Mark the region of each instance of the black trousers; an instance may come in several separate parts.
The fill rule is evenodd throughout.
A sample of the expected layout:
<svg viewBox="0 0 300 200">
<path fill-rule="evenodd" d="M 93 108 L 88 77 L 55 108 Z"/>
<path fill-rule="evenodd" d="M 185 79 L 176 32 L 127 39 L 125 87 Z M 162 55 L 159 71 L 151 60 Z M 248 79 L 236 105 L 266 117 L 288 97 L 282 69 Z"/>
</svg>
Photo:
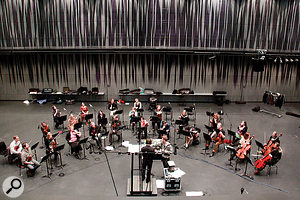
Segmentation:
<svg viewBox="0 0 300 200">
<path fill-rule="evenodd" d="M 147 169 L 147 175 L 146 182 L 149 182 L 151 177 L 151 172 L 153 161 L 154 160 L 143 160 L 142 167 L 142 178 L 144 181 L 145 177 L 145 172 Z"/>
</svg>

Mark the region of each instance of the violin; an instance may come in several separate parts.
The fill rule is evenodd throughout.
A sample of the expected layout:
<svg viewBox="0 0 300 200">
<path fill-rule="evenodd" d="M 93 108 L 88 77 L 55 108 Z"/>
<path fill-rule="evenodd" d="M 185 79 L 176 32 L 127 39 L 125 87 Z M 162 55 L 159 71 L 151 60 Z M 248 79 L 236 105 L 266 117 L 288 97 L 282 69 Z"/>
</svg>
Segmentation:
<svg viewBox="0 0 300 200">
<path fill-rule="evenodd" d="M 20 144 L 14 147 L 15 152 L 16 151 L 18 151 L 20 147 Z"/>
<path fill-rule="evenodd" d="M 26 160 L 27 162 L 31 162 L 32 160 L 32 156 L 27 156 Z"/>
<path fill-rule="evenodd" d="M 251 148 L 251 147 L 250 143 L 255 136 L 252 136 L 250 140 L 249 139 L 249 143 L 245 143 L 242 147 L 243 148 L 241 148 L 237 151 L 236 156 L 241 159 L 244 159 L 247 153 Z"/>
</svg>

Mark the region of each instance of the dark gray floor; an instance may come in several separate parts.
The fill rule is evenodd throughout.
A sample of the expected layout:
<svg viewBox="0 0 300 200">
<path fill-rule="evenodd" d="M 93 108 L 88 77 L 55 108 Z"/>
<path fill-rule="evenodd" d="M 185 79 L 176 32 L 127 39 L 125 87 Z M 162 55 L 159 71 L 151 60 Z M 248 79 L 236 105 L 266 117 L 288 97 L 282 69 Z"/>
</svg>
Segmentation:
<svg viewBox="0 0 300 200">
<path fill-rule="evenodd" d="M 281 110 L 273 106 L 260 104 L 248 104 L 243 105 L 231 104 L 220 107 L 213 104 L 196 104 L 197 118 L 196 124 L 204 131 L 204 124 L 208 123 L 208 118 L 205 114 L 206 111 L 217 111 L 222 110 L 227 114 L 223 116 L 225 130 L 229 129 L 232 124 L 233 131 L 243 119 L 248 123 L 250 133 L 255 135 L 255 139 L 263 142 L 265 137 L 269 137 L 274 130 L 285 133 L 280 140 L 283 151 L 283 157 L 278 164 L 279 168 L 277 176 L 273 170 L 271 176 L 266 176 L 266 168 L 260 176 L 254 176 L 254 181 L 247 180 L 234 173 L 231 167 L 225 166 L 229 157 L 229 153 L 223 149 L 212 158 L 201 154 L 204 145 L 203 138 L 200 145 L 191 147 L 186 150 L 180 148 L 177 155 L 172 155 L 171 159 L 187 174 L 182 177 L 182 192 L 169 194 L 169 199 L 184 199 L 187 191 L 202 191 L 206 193 L 205 199 L 239 199 L 243 198 L 248 199 L 296 199 L 300 192 L 299 165 L 300 167 L 299 133 L 300 119 L 285 115 L 286 110 L 300 113 L 300 104 L 285 104 Z M 27 178 L 24 171 L 23 180 L 26 188 L 20 199 L 112 199 L 117 198 L 112 182 L 104 155 L 88 154 L 88 160 L 78 160 L 71 156 L 64 156 L 68 150 L 68 146 L 63 152 L 63 162 L 67 164 L 63 169 L 54 169 L 51 179 L 41 177 L 46 173 L 44 164 L 38 171 L 34 178 Z M 49 121 L 53 131 L 51 111 L 51 104 L 39 105 L 35 104 L 25 105 L 20 102 L 0 102 L 0 112 L 2 118 L 0 122 L 1 128 L 0 138 L 9 144 L 13 135 L 19 135 L 21 140 L 33 143 L 41 140 L 41 133 L 38 126 L 42 120 Z M 126 198 L 127 179 L 130 175 L 130 156 L 126 154 L 119 155 L 114 153 L 108 153 L 109 159 L 119 196 L 118 198 Z M 10 175 L 19 176 L 19 169 L 14 165 L 9 165 L 6 158 L 0 156 L 0 179 L 1 183 Z M 260 113 L 255 113 L 250 110 L 257 105 L 263 108 L 282 114 L 282 118 Z M 155 161 L 152 171 L 159 180 L 163 173 L 161 162 Z M 62 110 L 64 106 L 68 111 L 79 112 L 80 103 L 71 106 L 57 105 Z M 172 103 L 175 118 L 177 119 L 184 107 Z M 123 133 L 125 140 L 136 142 L 135 136 L 128 130 Z M 129 121 L 127 114 L 131 106 L 125 106 L 125 121 Z M 106 106 L 102 103 L 93 103 L 94 107 L 98 109 Z M 240 194 L 240 187 L 245 187 L 249 194 Z M 184 139 L 176 140 L 179 147 L 183 147 Z M 61 144 L 65 143 L 64 135 L 57 140 Z M 250 165 L 248 173 L 253 176 L 254 169 Z M 42 157 L 44 149 L 38 149 L 38 156 Z M 256 151 L 257 147 L 253 142 L 252 147 L 252 154 Z M 161 189 L 159 189 L 157 198 L 163 198 Z M 1 192 L 0 199 L 6 199 L 5 195 Z M 127 151 L 122 146 L 117 151 Z M 61 172 L 65 173 L 64 177 L 57 176 Z M 145 114 L 148 118 L 151 114 L 146 110 Z"/>
</svg>

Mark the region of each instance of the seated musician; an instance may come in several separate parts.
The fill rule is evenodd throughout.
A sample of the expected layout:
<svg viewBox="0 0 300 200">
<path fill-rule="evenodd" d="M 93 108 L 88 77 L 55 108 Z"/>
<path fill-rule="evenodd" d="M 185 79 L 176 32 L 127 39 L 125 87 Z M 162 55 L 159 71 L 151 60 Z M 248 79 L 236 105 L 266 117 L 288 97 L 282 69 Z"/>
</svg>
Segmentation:
<svg viewBox="0 0 300 200">
<path fill-rule="evenodd" d="M 161 107 L 162 106 L 158 105 L 157 104 L 156 109 L 154 112 L 154 116 L 155 116 L 159 117 L 156 119 L 158 120 L 152 121 L 152 130 L 155 131 L 156 129 L 155 125 L 157 126 L 157 130 L 159 128 L 162 120 L 162 114 Z"/>
<path fill-rule="evenodd" d="M 102 110 L 99 110 L 98 115 L 98 126 L 100 126 L 100 129 L 103 128 L 106 134 L 107 130 L 106 126 L 107 122 L 106 115 L 104 114 Z"/>
<path fill-rule="evenodd" d="M 133 117 L 134 118 L 138 116 L 138 112 L 137 114 L 136 109 L 135 107 L 132 107 L 132 109 L 129 113 L 129 118 L 132 129 L 132 133 L 134 130 L 134 129 L 136 122 L 133 121 Z"/>
<path fill-rule="evenodd" d="M 162 138 L 161 143 L 159 143 L 152 147 L 156 148 L 155 149 L 156 154 L 157 153 L 161 152 L 162 154 L 162 161 L 164 168 L 168 168 L 168 162 L 170 159 L 170 154 L 173 153 L 173 148 L 171 144 L 169 143 L 168 138 L 166 135 L 163 135 Z"/>
<path fill-rule="evenodd" d="M 264 146 L 268 145 L 269 146 L 274 143 L 277 142 L 280 144 L 279 136 L 278 136 L 276 131 L 274 131 L 270 137 L 267 143 L 265 144 L 264 145 Z M 281 133 L 280 136 L 282 135 Z"/>
<path fill-rule="evenodd" d="M 114 114 L 114 110 L 115 112 L 118 108 L 117 103 L 113 100 L 115 99 L 111 99 L 108 104 L 108 110 L 110 110 L 110 117 L 113 118 Z"/>
<path fill-rule="evenodd" d="M 27 143 L 23 143 L 22 145 L 23 149 L 21 153 L 21 156 L 22 164 L 26 167 L 30 169 L 33 174 L 34 172 L 40 165 L 40 163 L 33 158 L 33 154 L 28 144 Z"/>
<path fill-rule="evenodd" d="M 240 142 L 238 147 L 236 151 L 237 152 L 236 154 L 232 154 L 229 160 L 233 160 L 235 156 L 241 160 L 243 160 L 247 155 L 249 152 L 251 148 L 251 144 L 250 133 L 246 132 L 247 133 L 243 133 L 245 134 L 241 136 Z"/>
<path fill-rule="evenodd" d="M 238 133 L 240 136 L 245 134 L 246 133 L 248 129 L 246 121 L 242 121 L 238 128 Z"/>
<path fill-rule="evenodd" d="M 99 132 L 99 126 L 96 126 L 94 122 L 91 122 L 89 130 L 89 135 L 93 138 L 91 139 L 95 140 L 99 149 L 101 148 L 101 134 Z"/>
<path fill-rule="evenodd" d="M 278 141 L 274 141 L 271 146 L 270 146 L 268 151 L 265 151 L 267 152 L 263 154 L 264 156 L 260 159 L 258 159 L 255 163 L 255 170 L 254 174 L 256 175 L 260 173 L 265 167 L 266 165 L 270 165 L 271 166 L 276 164 L 281 158 L 282 154 L 282 150 Z"/>
<path fill-rule="evenodd" d="M 69 131 L 72 126 L 74 129 L 74 125 L 79 122 L 77 120 L 73 115 L 74 114 L 70 114 L 70 117 L 68 121 L 68 129 Z"/>
<path fill-rule="evenodd" d="M 212 158 L 218 149 L 219 145 L 224 143 L 225 136 L 225 132 L 222 127 L 222 124 L 220 123 L 217 124 L 217 128 L 211 135 L 212 141 L 216 142 L 215 143 L 215 145 L 211 155 L 210 154 L 210 158 L 211 156 Z M 209 147 L 209 144 L 208 145 Z"/>
<path fill-rule="evenodd" d="M 184 111 L 180 114 L 179 119 L 185 122 L 183 123 L 185 124 L 180 124 L 179 127 L 179 131 L 182 131 L 184 127 L 188 125 L 189 119 L 188 115 L 187 114 L 186 110 L 182 110 Z"/>
<path fill-rule="evenodd" d="M 20 164 L 21 158 L 22 146 L 18 136 L 14 136 L 12 141 L 9 146 L 9 154 L 8 159 L 9 163 L 11 163 L 15 160 L 13 159 L 17 159 L 18 164 Z"/>
<path fill-rule="evenodd" d="M 155 152 L 153 147 L 151 147 L 151 140 L 152 139 L 148 138 L 146 140 L 146 146 L 142 147 L 141 151 L 143 154 L 142 171 L 142 181 L 146 180 L 145 179 L 145 172 L 147 169 L 147 176 L 146 181 L 147 183 L 150 182 L 151 176 L 151 172 L 152 166 L 154 155 Z"/>
<path fill-rule="evenodd" d="M 57 127 L 59 126 L 64 123 L 60 120 L 61 115 L 61 111 L 60 113 L 59 109 L 55 108 L 57 107 L 53 105 L 52 108 L 52 113 L 53 119 L 55 123 L 55 128 L 59 128 Z"/>
<path fill-rule="evenodd" d="M 48 131 L 47 136 L 45 142 L 46 150 L 46 154 L 53 153 L 55 148 L 57 147 L 57 144 L 56 139 L 53 138 L 51 133 L 49 132 Z M 54 157 L 55 160 L 57 160 L 58 154 L 59 153 L 55 152 Z"/>
<path fill-rule="evenodd" d="M 71 153 L 75 153 L 75 157 L 79 159 L 80 157 L 79 153 L 82 149 L 80 145 L 79 144 L 80 139 L 81 135 L 81 134 L 78 130 L 74 130 L 74 127 L 70 127 L 70 134 L 66 136 L 66 138 L 68 142 L 71 147 Z"/>
<path fill-rule="evenodd" d="M 45 124 L 47 123 L 43 121 L 41 124 L 41 129 L 43 136 L 44 141 L 45 141 L 48 133 L 49 131 L 50 133 L 50 129 L 48 124 Z"/>
<path fill-rule="evenodd" d="M 118 139 L 118 143 L 119 142 L 121 138 L 121 134 L 119 129 L 121 125 L 121 123 L 118 117 L 118 115 L 115 115 L 112 121 L 111 130 L 109 137 L 110 146 L 111 144 L 112 146 L 113 139 L 113 135 L 117 135 Z"/>
<path fill-rule="evenodd" d="M 165 133 L 167 136 L 169 138 L 170 133 L 169 135 L 170 131 L 170 125 L 165 121 L 164 120 L 161 124 L 160 129 L 161 130 L 165 131 Z M 158 138 L 162 138 L 162 136 L 160 132 Z"/>
<path fill-rule="evenodd" d="M 186 132 L 187 131 L 191 134 L 188 136 L 186 136 L 186 141 L 185 148 L 187 148 L 192 144 L 194 144 L 197 139 L 198 141 L 199 135 L 199 129 L 197 129 L 194 127 L 187 126 L 186 128 Z"/>
<path fill-rule="evenodd" d="M 149 125 L 148 121 L 145 119 L 143 118 L 145 117 L 141 117 L 141 130 L 139 134 L 140 134 L 144 135 L 141 137 L 145 139 L 147 138 L 147 128 Z"/>
<path fill-rule="evenodd" d="M 88 113 L 88 107 L 82 102 L 80 109 L 81 111 L 81 120 L 79 121 L 83 122 L 85 119 L 85 117 Z M 88 123 L 86 120 L 86 125 L 88 125 Z"/>
<path fill-rule="evenodd" d="M 138 114 L 139 117 L 141 115 L 138 110 L 142 109 L 142 103 L 137 99 L 139 98 L 135 98 L 134 106 L 132 107 L 136 108 L 136 110 Z"/>
<path fill-rule="evenodd" d="M 217 124 L 220 123 L 220 117 L 218 113 L 215 113 L 211 119 L 210 120 L 211 126 L 213 129 L 217 129 Z"/>
</svg>

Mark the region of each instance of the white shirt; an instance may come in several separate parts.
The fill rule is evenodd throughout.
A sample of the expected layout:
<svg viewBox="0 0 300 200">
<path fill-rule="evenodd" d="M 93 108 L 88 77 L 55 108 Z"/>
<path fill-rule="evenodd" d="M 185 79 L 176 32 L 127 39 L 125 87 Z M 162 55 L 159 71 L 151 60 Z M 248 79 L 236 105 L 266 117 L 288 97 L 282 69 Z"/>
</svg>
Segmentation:
<svg viewBox="0 0 300 200">
<path fill-rule="evenodd" d="M 10 145 L 10 150 L 11 154 L 17 154 L 21 153 L 22 149 L 22 146 L 20 141 L 16 142 L 14 141 L 16 140 L 13 140 Z M 18 146 L 19 146 L 18 150 L 16 152 L 15 147 Z"/>
</svg>

